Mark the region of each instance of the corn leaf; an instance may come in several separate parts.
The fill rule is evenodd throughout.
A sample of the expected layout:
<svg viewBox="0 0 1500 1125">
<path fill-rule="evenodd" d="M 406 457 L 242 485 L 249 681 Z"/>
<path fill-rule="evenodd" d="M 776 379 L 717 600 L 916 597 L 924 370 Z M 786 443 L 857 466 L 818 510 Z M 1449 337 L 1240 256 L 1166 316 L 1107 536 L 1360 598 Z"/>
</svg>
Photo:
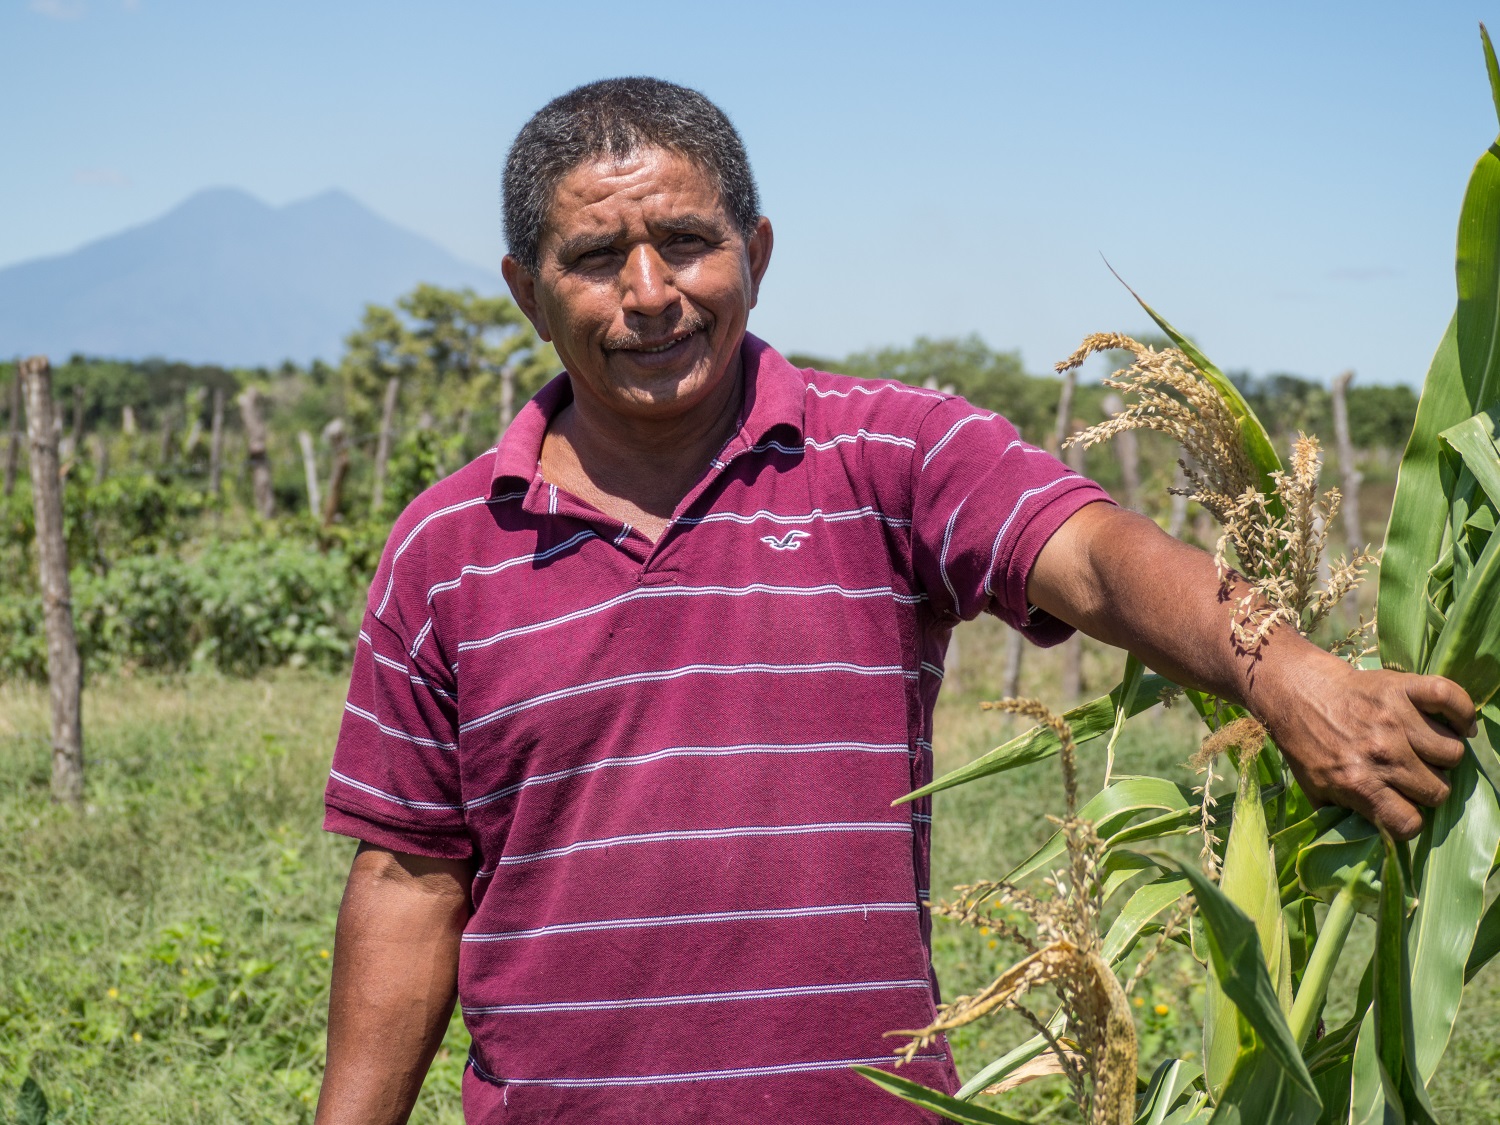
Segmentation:
<svg viewBox="0 0 1500 1125">
<path fill-rule="evenodd" d="M 1475 164 L 1460 215 L 1456 268 L 1458 294 L 1457 337 L 1462 377 L 1475 414 L 1493 404 L 1500 398 L 1500 139 L 1496 140 Z M 1500 98 L 1500 90 L 1494 86 L 1494 53 L 1486 32 L 1483 41 L 1493 94 Z"/>
<path fill-rule="evenodd" d="M 1153 1075 L 1141 1100 L 1136 1125 L 1162 1125 L 1174 1105 L 1189 1089 L 1194 1080 L 1202 1073 L 1200 1068 L 1193 1064 L 1179 1059 L 1169 1059 L 1159 1065 Z"/>
<path fill-rule="evenodd" d="M 1232 1000 L 1254 1032 L 1261 1049 L 1276 1061 L 1278 1071 L 1286 1074 L 1296 1086 L 1316 1098 L 1315 1087 L 1281 1009 L 1277 992 L 1267 969 L 1254 922 L 1196 867 L 1183 865 L 1179 868 L 1192 885 L 1198 905 L 1210 963 L 1226 995 Z"/>
<path fill-rule="evenodd" d="M 1193 796 L 1188 789 L 1172 781 L 1151 777 L 1124 777 L 1094 796 L 1079 809 L 1079 818 L 1093 822 L 1095 833 L 1103 837 L 1112 836 L 1145 811 L 1182 812 L 1190 808 Z M 1059 830 L 1030 856 L 1004 877 L 1006 882 L 1018 882 L 1043 869 L 1064 853 L 1066 840 Z"/>
<path fill-rule="evenodd" d="M 1259 474 L 1261 491 L 1274 499 L 1275 495 L 1272 474 L 1282 468 L 1281 462 L 1263 425 L 1238 389 L 1191 341 L 1163 318 L 1126 284 L 1127 289 L 1145 311 L 1220 395 L 1238 425 L 1245 452 Z"/>
<path fill-rule="evenodd" d="M 1493 613 L 1500 602 L 1500 536 L 1492 536 L 1457 593 L 1431 655 L 1428 671 L 1452 679 L 1465 689 L 1480 707 L 1488 702 L 1500 688 L 1500 632 Z"/>
<path fill-rule="evenodd" d="M 1380 867 L 1381 842 L 1377 829 L 1362 817 L 1350 813 L 1333 824 L 1316 839 L 1302 848 L 1296 859 L 1296 868 L 1299 884 L 1305 892 L 1328 902 L 1343 889 L 1350 874 L 1362 863 L 1367 867 L 1355 885 L 1357 907 L 1373 916 L 1378 910 L 1379 881 L 1376 874 Z"/>
<path fill-rule="evenodd" d="M 1472 948 L 1466 962 L 1464 977 L 1465 985 L 1500 952 L 1500 897 L 1491 903 L 1481 919 Z"/>
<path fill-rule="evenodd" d="M 1210 1121 L 1211 1125 L 1312 1125 L 1319 1119 L 1321 1104 L 1316 1092 L 1302 1089 L 1265 1047 L 1241 1055 Z"/>
<path fill-rule="evenodd" d="M 1500 842 L 1500 806 L 1488 780 L 1482 774 L 1472 748 L 1449 774 L 1451 794 L 1428 818 L 1416 849 L 1422 878 L 1418 893 L 1418 905 L 1411 922 L 1410 959 L 1414 1058 L 1421 1083 L 1429 1082 L 1448 1044 L 1460 1005 L 1466 966 L 1484 907 L 1486 878 Z"/>
<path fill-rule="evenodd" d="M 1416 1064 L 1408 938 L 1406 879 L 1395 843 L 1385 837 L 1385 855 L 1381 875 L 1381 887 L 1374 962 L 1374 1045 L 1381 1068 L 1393 1083 L 1407 1121 L 1414 1125 L 1436 1125 L 1435 1116 Z"/>
<path fill-rule="evenodd" d="M 1048 728 L 1038 726 L 984 755 L 899 799 L 892 804 L 903 803 L 988 776 L 1047 759 L 1058 753 L 1060 745 L 1056 735 Z M 1063 717 L 1069 724 L 1076 744 L 1081 745 L 1112 731 L 1115 724 L 1116 709 L 1125 693 L 1126 685 L 1121 683 L 1109 694 L 1069 710 Z M 1146 674 L 1141 679 L 1127 710 L 1131 718 L 1157 705 L 1170 682 L 1156 674 Z"/>
<path fill-rule="evenodd" d="M 1336 806 L 1324 806 L 1271 836 L 1271 843 L 1274 851 L 1278 882 L 1284 893 L 1297 882 L 1296 866 L 1304 849 L 1332 827 L 1353 814 Z"/>
<path fill-rule="evenodd" d="M 1244 769 L 1239 782 L 1234 819 L 1228 837 L 1219 885 L 1221 893 L 1253 921 L 1281 1013 L 1286 1016 L 1291 1007 L 1290 952 L 1256 769 Z M 1220 980 L 1216 964 L 1211 964 L 1204 1028 L 1204 1071 L 1208 1088 L 1218 1095 L 1229 1081 L 1240 1052 L 1239 1014 Z"/>
<path fill-rule="evenodd" d="M 1450 324 L 1432 360 L 1418 405 L 1414 426 L 1398 470 L 1397 485 L 1379 570 L 1377 618 L 1381 661 L 1386 665 L 1413 672 L 1425 667 L 1423 645 L 1428 623 L 1427 597 L 1428 573 L 1441 551 L 1449 506 L 1440 479 L 1438 434 L 1474 414 L 1460 376 L 1455 318 Z"/>
<path fill-rule="evenodd" d="M 1500 146 L 1497 142 L 1480 157 L 1470 177 L 1460 215 L 1456 261 L 1458 307 L 1429 370 L 1419 404 L 1416 422 L 1400 467 L 1380 574 L 1378 606 L 1381 655 L 1385 663 L 1413 671 L 1425 669 L 1423 646 L 1428 614 L 1426 574 L 1441 553 L 1448 499 L 1442 492 L 1437 461 L 1439 433 L 1500 402 Z M 1482 37 L 1493 96 L 1500 98 L 1500 79 L 1494 66 L 1494 53 L 1486 32 Z"/>
<path fill-rule="evenodd" d="M 1174 873 L 1166 875 L 1137 889 L 1128 900 L 1104 937 L 1100 955 L 1107 964 L 1113 965 L 1128 953 L 1143 930 L 1165 910 L 1180 903 L 1191 887 L 1183 876 Z"/>
<path fill-rule="evenodd" d="M 868 1066 L 857 1066 L 853 1069 L 888 1092 L 912 1104 L 919 1106 L 947 1119 L 969 1125 L 1029 1125 L 1022 1119 L 977 1105 L 928 1088 L 894 1074 Z"/>
<path fill-rule="evenodd" d="M 1497 440 L 1500 436 L 1500 405 L 1491 407 L 1442 432 L 1439 436 L 1442 443 L 1452 449 L 1458 455 L 1477 483 L 1494 502 L 1500 503 L 1500 450 L 1497 446 Z"/>
<path fill-rule="evenodd" d="M 963 1101 L 971 1100 L 989 1086 L 1000 1081 L 1020 1067 L 1038 1057 L 1049 1048 L 1042 1035 L 1037 1035 L 982 1068 L 963 1084 L 954 1096 Z M 1060 1009 L 1048 1023 L 1049 1031 L 1058 1036 L 1066 1026 L 1066 1016 Z"/>
<path fill-rule="evenodd" d="M 1106 761 L 1104 784 L 1108 785 L 1112 779 L 1116 746 L 1145 673 L 1145 666 L 1134 653 L 1128 653 L 1118 698 L 1111 696 L 1116 705 L 1113 725 L 1105 751 Z"/>
<path fill-rule="evenodd" d="M 1406 1119 L 1395 1084 L 1380 1062 L 1375 1044 L 1374 1013 L 1372 1008 L 1365 1015 L 1359 1031 L 1356 1049 L 1352 1060 L 1349 1120 L 1350 1125 L 1405 1125 Z"/>
</svg>

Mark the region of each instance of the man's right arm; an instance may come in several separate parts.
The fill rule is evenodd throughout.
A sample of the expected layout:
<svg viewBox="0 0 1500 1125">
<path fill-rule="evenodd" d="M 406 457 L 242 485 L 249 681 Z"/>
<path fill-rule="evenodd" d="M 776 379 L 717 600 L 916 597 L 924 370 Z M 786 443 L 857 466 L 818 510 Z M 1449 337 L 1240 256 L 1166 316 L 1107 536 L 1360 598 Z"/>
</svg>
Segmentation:
<svg viewBox="0 0 1500 1125">
<path fill-rule="evenodd" d="M 424 857 L 362 844 L 354 858 L 339 914 L 334 952 L 326 1066 L 315 1125 L 399 1125 L 407 1120 L 433 1056 L 441 1043 L 455 1003 L 458 957 L 463 927 L 470 914 L 471 862 Z"/>
</svg>

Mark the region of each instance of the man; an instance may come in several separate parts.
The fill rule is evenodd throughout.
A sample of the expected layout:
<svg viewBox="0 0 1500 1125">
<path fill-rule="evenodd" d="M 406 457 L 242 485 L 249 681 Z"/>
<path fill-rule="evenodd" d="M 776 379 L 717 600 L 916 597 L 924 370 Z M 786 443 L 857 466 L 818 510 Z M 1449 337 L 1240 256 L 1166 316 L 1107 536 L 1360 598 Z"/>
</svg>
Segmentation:
<svg viewBox="0 0 1500 1125">
<path fill-rule="evenodd" d="M 339 918 L 321 1125 L 405 1121 L 458 994 L 474 1043 L 463 1092 L 469 1122 L 929 1121 L 849 1072 L 850 1063 L 888 1060 L 887 1029 L 924 1026 L 934 1014 L 926 911 L 929 806 L 890 803 L 931 777 L 931 718 L 952 625 L 989 610 L 1043 644 L 1082 628 L 1177 680 L 1244 703 L 1268 724 L 1309 792 L 1350 805 L 1407 838 L 1447 790 L 1440 770 L 1457 762 L 1474 710 L 1457 686 L 1437 678 L 1357 671 L 1283 630 L 1253 659 L 1235 648 L 1215 565 L 1020 439 L 1004 419 L 938 393 L 796 369 L 744 330 L 773 249 L 742 146 L 728 120 L 700 94 L 650 79 L 624 79 L 587 85 L 549 104 L 521 130 L 506 164 L 507 280 L 515 299 L 567 368 L 524 409 L 498 447 L 421 496 L 397 523 L 373 586 L 327 797 L 329 829 L 361 838 Z M 934 1046 L 904 1071 L 927 1085 L 955 1085 L 950 1053 Z"/>
</svg>

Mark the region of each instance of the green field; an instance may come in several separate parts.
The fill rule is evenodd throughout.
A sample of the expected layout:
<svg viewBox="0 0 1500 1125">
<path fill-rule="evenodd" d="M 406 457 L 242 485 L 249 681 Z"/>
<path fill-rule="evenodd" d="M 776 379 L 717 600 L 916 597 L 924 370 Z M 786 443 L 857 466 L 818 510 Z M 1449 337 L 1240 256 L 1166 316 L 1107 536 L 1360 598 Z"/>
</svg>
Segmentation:
<svg viewBox="0 0 1500 1125">
<path fill-rule="evenodd" d="M 261 679 L 228 679 L 205 673 L 173 678 L 115 676 L 90 685 L 84 700 L 90 783 L 87 813 L 81 820 L 49 803 L 46 695 L 35 686 L 0 685 L 0 1121 L 5 1121 L 23 1078 L 34 1074 L 52 1102 L 54 1123 L 309 1122 L 318 1087 L 333 925 L 352 842 L 319 831 L 322 783 L 342 704 L 344 681 L 324 673 L 282 671 Z M 1044 764 L 939 796 L 936 807 L 934 894 L 959 882 L 1001 875 L 1050 829 L 1037 810 L 1060 810 L 1056 763 Z M 1500 976 L 1492 966 L 1472 985 L 1454 1042 L 1434 1085 L 1433 1097 L 1446 1123 L 1481 1123 L 1500 1119 L 1500 1086 L 1493 1075 L 1500 1048 Z M 977 700 L 994 697 L 1002 629 L 986 620 L 962 631 L 957 679 L 941 702 L 936 747 L 940 772 L 990 748 L 1016 730 L 1015 721 L 978 712 Z M 1166 956 L 1137 989 L 1143 1067 L 1170 1050 L 1192 1049 L 1202 984 L 1185 956 Z M 949 996 L 984 984 L 1014 953 L 983 935 L 938 921 L 934 955 Z M 1194 721 L 1172 711 L 1160 721 L 1130 724 L 1116 769 L 1190 774 L 1182 764 L 1196 744 Z M 458 1085 L 467 1042 L 456 1020 L 412 1120 L 459 1123 Z M 1027 1036 L 1020 1022 L 1008 1018 L 962 1031 L 954 1043 L 965 1074 Z M 1006 1100 L 1047 1120 L 1077 1120 L 1060 1099 L 1061 1081 L 1049 1078 Z M 1025 689 L 1054 703 L 1055 658 L 1036 654 L 1028 662 Z M 1086 667 L 1090 688 L 1107 690 L 1119 655 L 1091 649 Z M 1096 754 L 1087 756 L 1085 786 L 1103 771 Z"/>
</svg>

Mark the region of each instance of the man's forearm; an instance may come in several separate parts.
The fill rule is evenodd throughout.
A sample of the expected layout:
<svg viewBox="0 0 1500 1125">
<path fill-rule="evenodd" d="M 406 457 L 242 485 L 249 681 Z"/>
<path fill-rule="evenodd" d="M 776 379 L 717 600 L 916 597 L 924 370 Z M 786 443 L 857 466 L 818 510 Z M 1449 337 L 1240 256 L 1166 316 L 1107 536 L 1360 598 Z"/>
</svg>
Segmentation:
<svg viewBox="0 0 1500 1125">
<path fill-rule="evenodd" d="M 1475 707 L 1459 686 L 1444 678 L 1377 670 L 1360 673 L 1283 624 L 1251 653 L 1237 645 L 1232 626 L 1246 587 L 1236 578 L 1227 590 L 1211 557 L 1168 536 L 1144 517 L 1099 503 L 1080 509 L 1047 543 L 1033 568 L 1027 594 L 1035 605 L 1107 642 L 1127 649 L 1172 680 L 1245 705 L 1269 728 L 1302 788 L 1312 800 L 1337 803 L 1356 810 L 1400 838 L 1410 838 L 1423 826 L 1419 806 L 1434 806 L 1446 798 L 1450 787 L 1441 771 L 1457 765 L 1465 751 L 1459 733 L 1473 733 Z"/>
<path fill-rule="evenodd" d="M 1028 593 L 1033 603 L 1106 643 L 1134 652 L 1143 662 L 1173 681 L 1259 710 L 1273 709 L 1278 677 L 1290 672 L 1289 664 L 1309 660 L 1318 663 L 1334 659 L 1289 629 L 1275 630 L 1253 655 L 1235 645 L 1231 624 L 1245 585 L 1237 580 L 1226 592 L 1212 557 L 1165 534 L 1147 517 L 1105 505 L 1093 505 L 1080 511 L 1060 532 L 1055 548 L 1072 553 L 1079 565 L 1049 570 L 1038 566 Z"/>
<path fill-rule="evenodd" d="M 355 857 L 339 913 L 330 1002 L 327 1061 L 316 1125 L 395 1125 L 406 1121 L 431 1061 L 442 1040 L 454 1006 L 459 945 L 468 910 L 469 867 L 464 863 L 398 854 L 364 845 Z"/>
</svg>

